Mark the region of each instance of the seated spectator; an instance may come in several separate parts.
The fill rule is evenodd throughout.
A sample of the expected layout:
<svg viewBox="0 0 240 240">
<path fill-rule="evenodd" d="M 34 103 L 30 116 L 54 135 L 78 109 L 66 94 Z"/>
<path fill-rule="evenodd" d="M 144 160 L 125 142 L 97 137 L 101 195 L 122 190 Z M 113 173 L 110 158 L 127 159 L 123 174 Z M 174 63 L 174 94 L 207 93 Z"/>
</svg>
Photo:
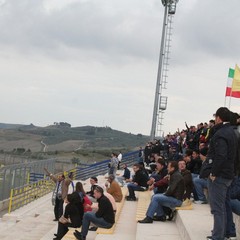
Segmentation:
<svg viewBox="0 0 240 240">
<path fill-rule="evenodd" d="M 163 160 L 159 158 L 156 163 L 156 171 L 152 173 L 148 182 L 147 183 L 150 187 L 149 186 L 149 190 L 153 190 L 155 194 L 158 193 L 162 193 L 166 191 L 167 185 L 168 184 L 158 184 L 160 180 L 162 180 L 167 174 L 167 169 L 166 169 L 164 160 Z"/>
<path fill-rule="evenodd" d="M 135 191 L 145 191 L 147 188 L 148 187 L 147 182 L 149 177 L 148 176 L 145 171 L 142 171 L 141 169 L 141 165 L 139 164 L 134 164 L 133 166 L 133 170 L 135 174 L 133 177 L 133 178 L 130 183 L 127 184 L 128 189 L 129 193 L 129 196 L 126 197 L 127 201 L 136 201 Z"/>
<path fill-rule="evenodd" d="M 178 163 L 175 161 L 170 161 L 168 164 L 168 172 L 170 176 L 169 185 L 169 186 L 166 192 L 162 194 L 157 194 L 153 195 L 152 199 L 147 211 L 146 216 L 143 220 L 137 221 L 140 223 L 152 223 L 154 219 L 154 221 L 166 221 L 166 217 L 163 208 L 163 206 L 167 207 L 172 208 L 178 207 L 182 205 L 183 197 L 185 189 L 183 177 L 182 176 L 178 170 Z M 156 217 L 155 215 L 156 212 Z"/>
<path fill-rule="evenodd" d="M 103 195 L 103 190 L 101 187 L 97 186 L 94 190 L 94 196 L 97 200 L 98 204 L 98 209 L 96 213 L 92 212 L 90 212 L 84 213 L 82 225 L 81 233 L 77 232 L 74 232 L 74 236 L 78 239 L 83 240 L 85 240 L 88 233 L 89 227 L 91 223 L 92 223 L 98 227 L 105 228 L 111 228 L 115 222 L 115 216 L 113 208 L 111 203 L 107 197 Z"/>
<path fill-rule="evenodd" d="M 118 183 L 118 182 L 115 181 L 115 176 L 111 174 L 108 176 L 108 180 L 105 185 L 106 187 L 106 191 L 113 196 L 116 202 L 121 202 L 121 201 L 123 197 L 122 191 Z"/>
<path fill-rule="evenodd" d="M 199 204 L 205 204 L 208 202 L 204 193 L 204 189 L 207 189 L 207 179 L 209 175 L 208 171 L 205 171 L 206 167 L 208 164 L 209 163 L 205 162 L 208 150 L 208 148 L 207 147 L 200 149 L 200 158 L 202 161 L 203 162 L 200 171 L 199 177 L 193 179 L 193 182 L 197 196 L 194 198 L 196 198 L 194 202 L 194 203 Z M 210 172 L 210 169 L 209 170 Z"/>
<path fill-rule="evenodd" d="M 92 209 L 87 206 L 92 205 L 92 202 L 91 201 L 86 194 L 82 184 L 81 182 L 77 182 L 76 185 L 76 191 L 79 195 L 81 198 L 83 202 L 84 213 L 85 212 L 92 211 Z"/>
<path fill-rule="evenodd" d="M 122 176 L 117 177 L 116 181 L 117 180 L 123 187 L 124 183 L 124 182 L 126 179 L 130 179 L 130 175 L 131 175 L 130 171 L 127 166 L 127 164 L 123 164 L 123 167 L 124 171 Z"/>
<path fill-rule="evenodd" d="M 65 200 L 66 204 L 67 203 L 63 217 L 60 218 L 58 224 L 57 234 L 55 234 L 56 238 L 55 236 L 54 240 L 59 240 L 63 238 L 68 231 L 68 227 L 72 227 L 77 228 L 81 226 L 82 222 L 83 212 L 81 214 L 79 211 L 79 204 L 80 204 L 76 198 L 75 199 L 76 195 L 74 196 L 74 194 L 68 194 Z M 78 199 L 81 199 L 78 194 L 77 196 L 79 197 Z"/>
<path fill-rule="evenodd" d="M 193 188 L 193 184 L 191 172 L 190 171 L 186 169 L 186 162 L 184 160 L 180 160 L 178 163 L 179 172 L 180 172 L 183 177 L 185 188 L 185 192 L 183 198 L 183 200 L 190 199 Z"/>
<path fill-rule="evenodd" d="M 240 200 L 238 199 L 232 199 L 230 200 L 232 211 L 232 212 L 239 216 L 240 216 Z"/>
<path fill-rule="evenodd" d="M 89 197 L 91 201 L 94 201 L 94 190 L 96 187 L 97 185 L 98 187 L 98 181 L 97 177 L 94 176 L 90 178 L 90 182 L 91 186 L 90 191 L 86 192 L 86 193 Z"/>
</svg>

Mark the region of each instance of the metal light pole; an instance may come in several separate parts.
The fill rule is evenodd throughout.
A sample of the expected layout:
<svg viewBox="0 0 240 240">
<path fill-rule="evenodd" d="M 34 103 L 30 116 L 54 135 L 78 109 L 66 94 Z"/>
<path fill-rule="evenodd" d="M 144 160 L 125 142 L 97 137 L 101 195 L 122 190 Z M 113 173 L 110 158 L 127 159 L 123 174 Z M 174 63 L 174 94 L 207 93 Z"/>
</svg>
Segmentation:
<svg viewBox="0 0 240 240">
<path fill-rule="evenodd" d="M 156 136 L 157 126 L 158 123 L 159 111 L 163 111 L 166 109 L 167 103 L 167 97 L 163 97 L 162 95 L 163 83 L 163 72 L 164 58 L 166 58 L 166 32 L 168 25 L 168 19 L 169 15 L 171 15 L 175 14 L 176 9 L 176 5 L 178 1 L 179 0 L 162 0 L 162 3 L 165 8 L 164 15 L 162 33 L 160 52 L 157 79 L 155 92 L 155 96 L 153 112 L 152 125 L 151 132 L 150 136 L 152 141 Z M 169 53 L 169 49 L 170 45 L 168 45 L 167 55 Z M 170 35 L 172 34 L 169 34 L 169 39 L 168 39 L 170 42 Z M 166 85 L 166 82 L 164 82 L 164 85 Z M 167 75 L 165 75 L 166 79 Z"/>
</svg>

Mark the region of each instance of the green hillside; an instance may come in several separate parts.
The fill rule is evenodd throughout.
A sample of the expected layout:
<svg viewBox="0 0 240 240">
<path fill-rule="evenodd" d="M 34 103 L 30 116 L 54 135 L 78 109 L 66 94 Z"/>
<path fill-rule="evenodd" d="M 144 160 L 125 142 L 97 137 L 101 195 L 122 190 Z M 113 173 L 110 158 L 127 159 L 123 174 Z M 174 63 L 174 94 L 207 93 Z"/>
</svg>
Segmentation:
<svg viewBox="0 0 240 240">
<path fill-rule="evenodd" d="M 12 149 L 21 148 L 29 149 L 33 152 L 39 151 L 43 151 L 45 145 L 46 152 L 51 151 L 73 151 L 85 149 L 91 150 L 116 149 L 127 149 L 131 150 L 137 147 L 144 145 L 149 139 L 149 137 L 138 133 L 137 135 L 114 130 L 109 127 L 93 127 L 91 126 L 77 127 L 54 125 L 46 127 L 37 127 L 32 124 L 28 125 L 18 125 L 16 124 L 14 129 L 14 125 L 7 128 L 5 127 L 1 129 L 1 124 L 0 127 L 0 150 L 9 151 Z"/>
</svg>

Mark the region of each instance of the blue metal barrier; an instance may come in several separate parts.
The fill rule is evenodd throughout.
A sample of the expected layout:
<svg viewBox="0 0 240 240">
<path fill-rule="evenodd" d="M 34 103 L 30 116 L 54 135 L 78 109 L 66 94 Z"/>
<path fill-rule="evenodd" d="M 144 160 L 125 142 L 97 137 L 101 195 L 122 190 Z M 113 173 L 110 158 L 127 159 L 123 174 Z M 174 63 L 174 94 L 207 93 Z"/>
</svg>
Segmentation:
<svg viewBox="0 0 240 240">
<path fill-rule="evenodd" d="M 30 174 L 29 181 L 31 183 L 36 182 L 40 180 L 44 179 L 44 174 L 36 173 L 31 172 Z"/>
<path fill-rule="evenodd" d="M 76 174 L 76 179 L 86 180 L 92 176 L 104 175 L 105 174 L 108 172 L 108 164 L 110 161 L 110 159 L 108 159 L 88 166 L 82 167 L 77 167 Z M 129 165 L 127 166 L 130 166 L 137 162 L 138 162 L 138 151 L 133 151 L 135 152 L 131 152 L 124 154 L 121 162 L 122 164 L 125 163 Z"/>
</svg>

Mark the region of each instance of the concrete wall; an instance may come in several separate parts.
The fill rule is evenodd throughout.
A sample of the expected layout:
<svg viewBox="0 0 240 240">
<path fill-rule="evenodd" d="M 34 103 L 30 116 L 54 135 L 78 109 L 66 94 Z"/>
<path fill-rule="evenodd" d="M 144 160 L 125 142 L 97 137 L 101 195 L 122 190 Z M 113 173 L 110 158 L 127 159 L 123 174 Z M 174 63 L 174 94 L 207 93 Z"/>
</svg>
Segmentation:
<svg viewBox="0 0 240 240">
<path fill-rule="evenodd" d="M 5 199 L 7 200 L 0 201 L 0 211 L 2 211 L 8 209 L 9 205 L 9 199 Z"/>
</svg>

